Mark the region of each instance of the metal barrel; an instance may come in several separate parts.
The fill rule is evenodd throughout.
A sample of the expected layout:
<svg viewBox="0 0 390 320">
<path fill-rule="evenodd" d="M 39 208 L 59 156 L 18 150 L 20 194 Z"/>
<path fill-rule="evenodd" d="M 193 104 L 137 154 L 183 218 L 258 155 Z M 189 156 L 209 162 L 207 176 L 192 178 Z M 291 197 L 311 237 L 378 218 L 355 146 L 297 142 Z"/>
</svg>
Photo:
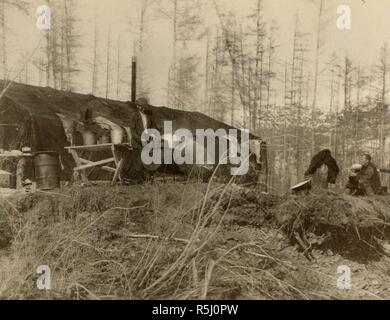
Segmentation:
<svg viewBox="0 0 390 320">
<path fill-rule="evenodd" d="M 17 178 L 15 173 L 12 173 L 10 176 L 10 188 L 12 189 L 16 189 L 17 187 Z"/>
<path fill-rule="evenodd" d="M 56 152 L 47 151 L 49 152 L 38 152 L 34 154 L 35 172 L 35 176 L 38 189 L 43 190 L 51 190 L 60 187 L 60 169 L 59 154 Z"/>
</svg>

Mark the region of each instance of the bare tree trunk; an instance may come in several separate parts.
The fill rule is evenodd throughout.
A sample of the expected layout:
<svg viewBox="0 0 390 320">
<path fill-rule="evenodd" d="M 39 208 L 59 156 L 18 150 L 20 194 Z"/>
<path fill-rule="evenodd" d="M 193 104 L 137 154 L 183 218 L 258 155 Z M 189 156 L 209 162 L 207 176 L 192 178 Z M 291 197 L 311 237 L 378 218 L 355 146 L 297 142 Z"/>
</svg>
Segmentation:
<svg viewBox="0 0 390 320">
<path fill-rule="evenodd" d="M 256 15 L 256 46 L 255 69 L 255 78 L 254 95 L 254 99 L 252 115 L 252 129 L 256 134 L 257 130 L 258 118 L 258 113 L 261 113 L 262 91 L 262 78 L 263 76 L 262 71 L 263 61 L 262 24 L 261 20 L 262 0 L 257 0 Z"/>
<path fill-rule="evenodd" d="M 230 122 L 233 127 L 234 125 L 235 105 L 235 73 L 232 65 L 231 76 L 231 109 Z"/>
<path fill-rule="evenodd" d="M 38 80 L 39 86 L 43 86 L 43 80 L 44 76 L 43 74 L 44 70 L 43 69 L 44 63 L 44 59 L 41 51 L 38 64 Z"/>
<path fill-rule="evenodd" d="M 315 135 L 316 135 L 315 131 L 314 122 L 316 121 L 315 116 L 316 112 L 317 96 L 318 85 L 319 67 L 319 61 L 320 49 L 321 41 L 320 37 L 321 31 L 321 22 L 323 10 L 323 0 L 318 0 L 320 1 L 319 6 L 318 20 L 317 31 L 317 40 L 316 47 L 315 62 L 314 85 L 313 97 L 312 110 L 312 138 L 311 155 L 312 157 L 315 153 L 316 149 L 315 140 Z"/>
<path fill-rule="evenodd" d="M 2 62 L 3 80 L 7 79 L 7 59 L 6 40 L 6 23 L 5 4 L 5 0 L 1 0 L 0 7 L 0 21 L 1 25 L 2 51 Z"/>
<path fill-rule="evenodd" d="M 97 87 L 98 75 L 98 35 L 96 11 L 96 6 L 95 9 L 95 14 L 94 33 L 94 49 L 93 62 L 92 81 L 92 94 L 95 95 L 97 94 L 98 86 Z"/>
<path fill-rule="evenodd" d="M 293 122 L 295 126 L 295 138 L 297 142 L 298 136 L 298 120 L 296 119 L 296 115 L 298 114 L 296 109 L 298 106 L 295 99 L 296 93 L 295 84 L 296 86 L 296 77 L 295 75 L 297 59 L 298 31 L 298 16 L 296 16 L 294 35 L 293 53 L 292 57 L 291 70 L 291 80 L 290 87 L 291 85 L 290 100 L 290 110 L 292 117 Z M 295 156 L 296 162 L 296 172 L 300 171 L 299 170 L 298 165 L 298 149 L 296 149 L 296 158 Z M 299 178 L 297 174 L 297 179 Z M 294 113 L 295 110 L 295 115 Z"/>
<path fill-rule="evenodd" d="M 347 114 L 351 112 L 351 102 L 350 98 L 351 92 L 351 74 L 352 66 L 350 61 L 348 57 L 345 58 L 344 82 L 344 118 L 342 130 L 342 134 L 343 162 L 344 166 L 348 166 L 348 158 L 347 145 L 348 141 L 347 136 L 347 130 L 349 133 L 349 129 L 350 123 L 349 118 L 346 118 Z"/>
<path fill-rule="evenodd" d="M 107 44 L 106 64 L 106 99 L 108 98 L 110 89 L 109 90 L 110 86 L 110 56 L 111 38 L 111 26 L 110 26 L 108 31 Z"/>
<path fill-rule="evenodd" d="M 356 91 L 357 96 L 356 97 L 356 102 L 355 119 L 354 130 L 355 128 L 354 137 L 354 159 L 356 162 L 357 158 L 357 154 L 359 143 L 359 131 L 360 133 L 359 126 L 359 120 L 360 106 L 360 102 L 361 76 L 361 72 L 360 65 L 357 70 Z"/>
<path fill-rule="evenodd" d="M 242 93 L 240 94 L 240 98 L 243 105 L 244 106 L 246 106 L 247 112 L 244 113 L 247 113 L 248 121 L 245 121 L 249 127 L 250 127 L 250 121 L 252 112 L 251 111 L 250 86 L 250 75 L 248 71 L 248 79 L 246 82 L 246 74 L 244 59 L 245 54 L 244 50 L 243 35 L 242 26 L 241 24 L 240 41 L 240 51 L 239 56 L 240 54 L 241 73 L 242 81 L 241 80 L 242 85 L 241 87 Z M 254 128 L 250 128 L 250 129 L 251 131 Z"/>
<path fill-rule="evenodd" d="M 387 43 L 385 43 L 382 48 L 381 57 L 381 63 L 380 67 L 381 73 L 381 93 L 379 107 L 380 108 L 379 113 L 379 119 L 380 117 L 379 126 L 379 135 L 380 157 L 380 166 L 384 167 L 386 163 L 385 158 L 386 135 L 385 134 L 385 113 L 387 106 L 387 101 L 386 97 L 387 91 L 387 87 L 388 65 L 388 52 Z"/>
<path fill-rule="evenodd" d="M 334 101 L 335 87 L 334 89 L 335 73 L 335 57 L 333 54 L 330 63 L 331 71 L 330 90 L 329 110 L 328 115 L 329 121 L 331 121 L 333 114 L 333 110 L 335 102 Z M 335 152 L 333 146 L 333 131 L 332 126 L 330 123 L 329 132 L 329 145 L 333 151 L 334 152 Z"/>
<path fill-rule="evenodd" d="M 46 86 L 50 86 L 52 82 L 52 58 L 51 51 L 50 30 L 49 30 L 47 31 L 46 32 L 46 60 L 47 58 L 46 65 Z"/>
<path fill-rule="evenodd" d="M 64 90 L 65 88 L 64 67 L 64 60 L 66 59 L 65 54 L 66 28 L 65 15 L 63 12 L 61 19 L 61 34 L 60 53 L 60 86 L 61 90 Z M 64 4 L 65 6 L 65 1 Z"/>
<path fill-rule="evenodd" d="M 287 189 L 290 184 L 290 179 L 286 178 L 289 177 L 288 170 L 287 154 L 288 148 L 288 138 L 287 134 L 288 124 L 288 103 L 289 105 L 288 98 L 288 65 L 286 60 L 285 65 L 284 86 L 284 111 L 283 116 L 284 120 L 283 127 L 283 156 L 284 172 L 283 174 L 285 178 L 285 183 L 282 187 Z"/>
<path fill-rule="evenodd" d="M 66 83 L 65 87 L 67 91 L 71 91 L 72 77 L 72 45 L 71 41 L 73 25 L 73 18 L 71 15 L 69 5 L 75 5 L 72 3 L 68 3 L 69 0 L 64 0 L 64 8 L 65 30 L 65 39 L 66 61 Z"/>
<path fill-rule="evenodd" d="M 138 61 L 137 70 L 138 68 L 137 77 L 137 91 L 140 95 L 145 96 L 149 93 L 145 85 L 145 76 L 144 72 L 145 72 L 143 61 L 144 61 L 143 56 L 144 56 L 145 42 L 144 40 L 146 31 L 147 13 L 149 5 L 149 0 L 141 0 L 141 5 L 139 19 L 139 34 L 138 39 L 136 56 L 138 56 Z"/>
<path fill-rule="evenodd" d="M 335 121 L 335 125 L 334 144 L 334 153 L 337 158 L 338 152 L 338 145 L 339 133 L 338 135 L 339 127 L 339 116 L 340 102 L 341 82 L 341 75 L 342 74 L 338 73 L 337 80 L 337 97 L 336 106 Z"/>
<path fill-rule="evenodd" d="M 270 104 L 271 80 L 272 78 L 273 53 L 274 49 L 272 30 L 271 29 L 270 37 L 269 37 L 268 56 L 268 64 L 267 85 L 267 95 L 266 104 L 268 108 Z"/>
<path fill-rule="evenodd" d="M 301 174 L 302 151 L 301 148 L 303 136 L 302 115 L 302 91 L 303 87 L 304 59 L 304 52 L 302 49 L 301 52 L 299 67 L 299 86 L 298 90 L 297 113 L 297 122 L 296 145 L 296 150 L 297 158 L 296 156 L 297 161 L 296 165 L 297 173 L 297 181 L 299 181 Z"/>
<path fill-rule="evenodd" d="M 209 93 L 210 87 L 210 30 L 207 30 L 207 37 L 206 54 L 206 58 L 205 67 L 206 65 L 205 72 L 205 96 L 204 101 L 205 99 L 204 106 L 204 113 L 210 115 L 210 91 Z"/>
<path fill-rule="evenodd" d="M 118 100 L 120 96 L 120 79 L 121 61 L 120 51 L 121 49 L 121 38 L 119 34 L 117 42 L 117 74 L 116 85 L 117 89 L 116 94 Z"/>
<path fill-rule="evenodd" d="M 177 37 L 178 15 L 178 0 L 173 0 L 173 12 L 172 16 L 173 16 L 172 20 L 173 24 L 173 34 L 172 43 L 173 49 L 172 60 L 169 72 L 168 87 L 168 105 L 172 107 L 174 107 L 176 102 L 174 98 L 175 94 L 174 90 L 176 89 L 172 88 L 177 79 L 177 44 Z"/>
<path fill-rule="evenodd" d="M 212 117 L 215 118 L 217 117 L 217 112 L 216 107 L 217 109 L 217 105 L 218 85 L 219 87 L 218 79 L 220 63 L 219 59 L 220 43 L 218 35 L 217 35 L 216 39 L 215 54 L 214 59 L 215 57 L 214 63 L 212 87 Z"/>
</svg>

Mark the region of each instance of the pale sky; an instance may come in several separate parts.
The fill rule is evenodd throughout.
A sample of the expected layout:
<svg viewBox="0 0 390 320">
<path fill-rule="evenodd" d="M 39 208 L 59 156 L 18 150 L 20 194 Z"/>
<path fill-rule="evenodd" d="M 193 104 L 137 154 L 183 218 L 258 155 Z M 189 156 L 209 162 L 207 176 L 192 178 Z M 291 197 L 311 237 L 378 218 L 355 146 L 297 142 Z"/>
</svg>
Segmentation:
<svg viewBox="0 0 390 320">
<path fill-rule="evenodd" d="M 347 53 L 355 63 L 359 63 L 363 66 L 369 66 L 375 63 L 379 55 L 379 50 L 384 41 L 388 41 L 390 34 L 390 0 L 326 0 L 328 24 L 324 36 L 325 41 L 321 54 L 321 68 L 334 50 L 342 57 Z M 93 58 L 93 20 L 96 5 L 99 19 L 99 31 L 101 39 L 99 51 L 102 57 L 101 66 L 101 81 L 103 86 L 105 75 L 105 57 L 108 26 L 111 26 L 111 40 L 112 65 L 110 71 L 115 79 L 118 40 L 121 47 L 121 66 L 128 65 L 133 53 L 133 43 L 138 21 L 139 0 L 77 0 L 79 22 L 80 46 L 79 56 L 80 74 L 78 80 L 78 92 L 90 92 L 91 73 L 89 64 Z M 160 15 L 155 15 L 155 8 L 159 7 L 169 13 L 172 5 L 171 0 L 160 0 L 150 11 L 149 33 L 147 37 L 147 50 L 142 59 L 149 75 L 151 91 L 150 101 L 157 106 L 166 104 L 167 73 L 172 54 L 172 22 Z M 314 37 L 317 21 L 316 16 L 318 10 L 314 0 L 264 0 L 266 21 L 276 20 L 279 28 L 278 42 L 279 46 L 277 55 L 279 60 L 290 59 L 291 55 L 295 13 L 299 12 L 303 31 L 310 33 L 309 43 L 313 52 L 315 45 Z M 37 16 L 35 12 L 38 5 L 44 4 L 45 0 L 27 0 L 31 5 L 31 13 L 29 18 L 10 11 L 7 13 L 9 32 L 8 59 L 13 70 L 20 70 L 21 55 L 29 56 L 37 45 L 44 31 L 38 31 L 35 25 Z M 238 15 L 245 17 L 256 4 L 256 0 L 217 0 L 219 6 L 222 11 L 232 10 Z M 340 30 L 336 27 L 337 7 L 342 4 L 349 5 L 352 10 L 352 30 Z M 210 0 L 205 19 L 208 26 L 218 23 Z M 189 50 L 202 55 L 205 51 L 205 40 L 189 44 Z M 129 88 L 121 88 L 119 99 L 128 99 Z M 122 68 L 121 77 L 130 79 L 129 69 Z M 116 91 L 114 87 L 109 95 L 116 99 Z M 36 78 L 31 74 L 31 84 L 36 84 Z M 325 90 L 319 87 L 320 95 L 326 95 Z M 326 81 L 326 76 L 323 72 L 321 81 Z M 308 58 L 313 61 L 312 55 Z M 32 73 L 36 72 L 30 67 Z"/>
</svg>

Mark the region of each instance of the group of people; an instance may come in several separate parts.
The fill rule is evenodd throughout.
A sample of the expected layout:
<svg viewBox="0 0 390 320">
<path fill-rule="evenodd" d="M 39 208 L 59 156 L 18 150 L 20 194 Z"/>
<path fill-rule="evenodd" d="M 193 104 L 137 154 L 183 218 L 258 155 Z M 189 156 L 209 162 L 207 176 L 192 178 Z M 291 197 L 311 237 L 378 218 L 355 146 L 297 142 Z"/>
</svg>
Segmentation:
<svg viewBox="0 0 390 320">
<path fill-rule="evenodd" d="M 349 170 L 348 182 L 346 186 L 351 195 L 360 196 L 370 196 L 376 194 L 383 194 L 383 190 L 380 177 L 380 172 L 376 166 L 372 161 L 371 155 L 367 154 L 363 154 L 358 164 L 354 164 Z M 312 159 L 309 167 L 305 173 L 305 177 L 308 178 L 316 185 L 327 188 L 329 184 L 335 184 L 340 170 L 335 159 L 333 158 L 329 149 L 325 149 L 316 154 Z"/>
</svg>

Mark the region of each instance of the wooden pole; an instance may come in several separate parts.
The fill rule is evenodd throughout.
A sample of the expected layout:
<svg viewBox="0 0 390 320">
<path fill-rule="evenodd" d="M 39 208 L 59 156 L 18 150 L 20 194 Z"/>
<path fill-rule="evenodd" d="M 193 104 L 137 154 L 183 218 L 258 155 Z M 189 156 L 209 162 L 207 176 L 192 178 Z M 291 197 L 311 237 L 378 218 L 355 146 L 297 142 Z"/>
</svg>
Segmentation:
<svg viewBox="0 0 390 320">
<path fill-rule="evenodd" d="M 132 73 L 131 90 L 131 100 L 134 104 L 136 100 L 136 89 L 137 71 L 137 60 L 136 56 L 133 56 L 132 59 Z"/>
</svg>

